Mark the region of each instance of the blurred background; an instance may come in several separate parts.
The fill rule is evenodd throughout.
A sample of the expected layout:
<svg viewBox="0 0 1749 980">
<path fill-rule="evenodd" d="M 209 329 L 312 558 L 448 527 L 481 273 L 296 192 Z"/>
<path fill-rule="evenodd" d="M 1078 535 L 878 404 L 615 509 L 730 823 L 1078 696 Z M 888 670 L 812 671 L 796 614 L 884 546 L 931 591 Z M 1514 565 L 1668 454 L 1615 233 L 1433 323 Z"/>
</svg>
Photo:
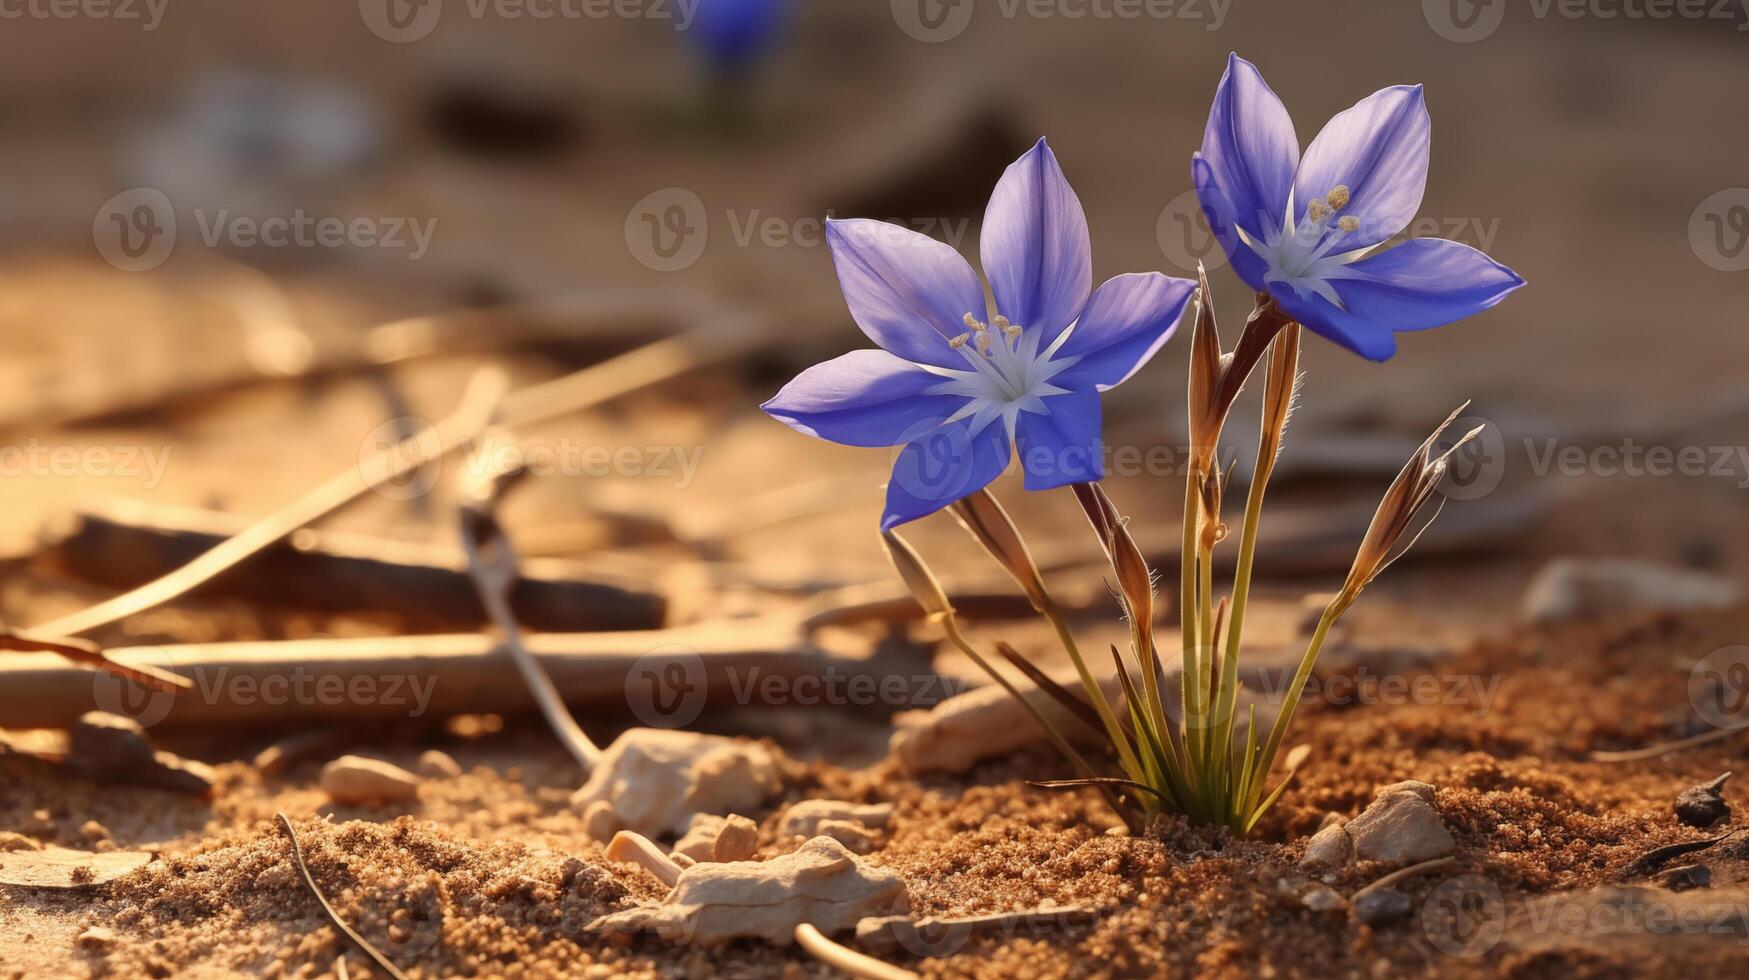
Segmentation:
<svg viewBox="0 0 1749 980">
<path fill-rule="evenodd" d="M 827 215 L 883 217 L 954 244 L 974 260 L 983 205 L 997 174 L 1039 136 L 1048 136 L 1090 217 L 1095 279 L 1153 268 L 1181 276 L 1208 261 L 1229 343 L 1252 300 L 1197 221 L 1188 168 L 1229 50 L 1256 62 L 1290 108 L 1304 144 L 1332 114 L 1387 84 L 1425 82 L 1435 128 L 1431 181 L 1414 235 L 1465 240 L 1520 271 L 1531 284 L 1494 311 L 1450 328 L 1405 336 L 1395 361 L 1371 365 L 1325 342 L 1309 343 L 1302 409 L 1288 435 L 1286 523 L 1369 508 L 1420 435 L 1467 397 L 1469 418 L 1492 423 L 1434 554 L 1488 554 L 1498 562 L 1429 581 L 1459 609 L 1512 601 L 1542 559 L 1560 554 L 1638 555 L 1743 574 L 1735 538 L 1749 477 L 1742 304 L 1749 275 L 1749 20 L 1741 3 L 1261 2 L 1246 0 L 876 0 L 766 4 L 737 0 L 259 0 L 26 0 L 0 6 L 0 247 L 0 542 L 14 559 L 32 555 L 54 521 L 95 495 L 258 515 L 451 411 L 474 369 L 496 363 L 524 386 L 691 329 L 746 341 L 719 364 L 517 433 L 556 462 L 509 511 L 517 542 L 536 553 L 625 554 L 670 573 L 673 553 L 746 566 L 765 584 L 876 580 L 886 575 L 872 531 L 891 453 L 824 446 L 766 420 L 756 407 L 800 367 L 865 343 L 843 309 L 820 228 Z M 1113 495 L 1162 543 L 1173 541 L 1181 474 L 1165 461 L 1182 439 L 1184 337 L 1108 400 L 1108 439 L 1145 460 L 1112 478 Z M 381 494 L 338 522 L 415 540 L 450 540 L 441 480 L 432 493 Z M 27 624 L 81 601 L 28 575 L 9 578 L 0 615 Z M 1047 537 L 1081 531 L 1066 498 L 1025 501 Z"/>
</svg>

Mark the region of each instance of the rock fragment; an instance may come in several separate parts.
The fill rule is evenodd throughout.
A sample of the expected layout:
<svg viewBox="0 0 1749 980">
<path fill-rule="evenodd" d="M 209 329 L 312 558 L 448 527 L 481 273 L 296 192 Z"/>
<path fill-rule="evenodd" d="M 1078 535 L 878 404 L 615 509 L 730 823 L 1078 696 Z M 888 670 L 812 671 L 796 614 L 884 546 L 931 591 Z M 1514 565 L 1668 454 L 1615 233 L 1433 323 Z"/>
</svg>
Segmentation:
<svg viewBox="0 0 1749 980">
<path fill-rule="evenodd" d="M 461 765 L 450 755 L 437 749 L 428 749 L 420 755 L 417 765 L 418 775 L 433 779 L 447 779 L 459 777 L 462 773 Z"/>
<path fill-rule="evenodd" d="M 839 821 L 856 823 L 872 829 L 885 829 L 895 808 L 891 803 L 859 804 L 833 800 L 805 800 L 790 806 L 779 819 L 778 830 L 781 835 L 808 837 L 817 836 L 822 821 Z"/>
<path fill-rule="evenodd" d="M 1452 854 L 1457 846 L 1433 805 L 1435 789 L 1429 784 L 1411 779 L 1378 789 L 1373 802 L 1360 815 L 1345 823 L 1334 813 L 1309 842 L 1300 866 L 1339 869 L 1355 860 L 1380 861 L 1408 865 Z"/>
<path fill-rule="evenodd" d="M 1688 788 L 1679 795 L 1674 805 L 1675 814 L 1682 823 L 1704 829 L 1721 820 L 1728 820 L 1731 815 L 1731 808 L 1722 795 L 1723 786 L 1733 773 L 1727 772 L 1708 782 Z"/>
<path fill-rule="evenodd" d="M 69 732 L 68 762 L 95 779 L 150 786 L 193 795 L 206 795 L 212 791 L 217 775 L 211 767 L 197 761 L 184 759 L 172 753 L 155 749 L 147 739 L 143 727 L 132 718 L 93 710 L 80 717 Z"/>
<path fill-rule="evenodd" d="M 1301 896 L 1301 902 L 1306 908 L 1316 912 L 1332 912 L 1347 908 L 1348 902 L 1342 895 L 1328 886 L 1316 885 Z"/>
<path fill-rule="evenodd" d="M 1411 910 L 1411 901 L 1406 894 L 1393 888 L 1380 888 L 1358 895 L 1353 903 L 1354 916 L 1359 922 L 1371 926 L 1383 925 L 1405 918 Z"/>
<path fill-rule="evenodd" d="M 94 926 L 86 929 L 77 936 L 75 943 L 79 949 L 91 952 L 105 952 L 115 945 L 117 937 L 113 931 L 103 927 Z"/>
<path fill-rule="evenodd" d="M 1327 819 L 1323 828 L 1313 835 L 1300 862 L 1302 867 L 1318 867 L 1334 869 L 1344 867 L 1352 861 L 1354 856 L 1354 845 L 1345 829 L 1346 819 L 1331 813 L 1335 820 Z"/>
<path fill-rule="evenodd" d="M 673 730 L 633 729 L 622 734 L 603 753 L 588 781 L 572 797 L 572 805 L 585 815 L 596 802 L 609 802 L 622 828 L 652 837 L 679 836 L 687 831 L 696 813 L 723 814 L 752 811 L 782 787 L 775 754 L 763 744 L 718 736 Z"/>
<path fill-rule="evenodd" d="M 1450 855 L 1457 846 L 1434 806 L 1434 787 L 1424 782 L 1409 780 L 1384 787 L 1378 791 L 1373 802 L 1358 816 L 1342 827 L 1353 843 L 1355 859 L 1410 864 Z"/>
<path fill-rule="evenodd" d="M 751 860 L 758 848 L 758 826 L 749 818 L 732 814 L 727 817 L 701 813 L 695 816 L 687 832 L 676 844 L 671 855 L 677 859 L 683 857 L 693 862 L 719 862 Z"/>
<path fill-rule="evenodd" d="M 604 844 L 608 842 L 623 828 L 611 803 L 605 800 L 597 800 L 588 805 L 584 812 L 583 819 L 585 833 L 593 840 Z"/>
<path fill-rule="evenodd" d="M 1678 610 L 1719 608 L 1735 604 L 1741 599 L 1741 589 L 1734 582 L 1712 575 L 1638 560 L 1562 558 L 1549 562 L 1533 579 L 1522 602 L 1521 615 L 1526 621 L 1540 623 L 1589 618 L 1647 610 Z"/>
<path fill-rule="evenodd" d="M 816 837 L 793 852 L 764 862 L 701 863 L 681 870 L 673 887 L 660 903 L 620 911 L 596 920 L 588 927 L 593 933 L 652 933 L 670 941 L 705 947 L 716 947 L 740 938 L 757 938 L 779 945 L 791 944 L 796 926 L 806 921 L 828 935 L 846 931 L 868 916 L 887 914 L 908 904 L 906 888 L 895 872 L 862 863 L 842 845 L 830 838 Z"/>
<path fill-rule="evenodd" d="M 751 819 L 738 815 L 730 815 L 718 833 L 713 848 L 712 860 L 721 863 L 752 860 L 758 851 L 758 826 Z"/>
<path fill-rule="evenodd" d="M 321 772 L 320 787 L 335 802 L 343 804 L 364 805 L 409 801 L 417 798 L 420 781 L 417 776 L 385 761 L 354 755 L 345 755 L 327 764 Z"/>
<path fill-rule="evenodd" d="M 999 685 L 989 685 L 949 697 L 926 711 L 903 712 L 893 719 L 898 726 L 888 746 L 902 767 L 910 773 L 963 772 L 982 760 L 997 757 L 1042 742 L 1049 738 L 1028 710 Z M 1067 737 L 1077 741 L 1089 734 L 1085 725 L 1047 693 L 1036 687 L 1021 687 L 1022 695 Z M 1121 683 L 1114 674 L 1103 681 L 1108 700 L 1115 706 L 1121 704 Z M 1082 689 L 1078 677 L 1069 675 L 1053 678 L 1078 695 Z"/>
</svg>

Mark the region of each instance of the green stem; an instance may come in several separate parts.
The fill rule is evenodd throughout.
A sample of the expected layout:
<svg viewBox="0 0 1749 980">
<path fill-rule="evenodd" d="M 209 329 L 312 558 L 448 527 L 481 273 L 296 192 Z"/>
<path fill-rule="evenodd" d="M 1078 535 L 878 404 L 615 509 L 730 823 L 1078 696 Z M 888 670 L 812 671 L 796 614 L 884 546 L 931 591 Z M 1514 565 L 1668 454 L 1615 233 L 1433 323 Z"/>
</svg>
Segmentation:
<svg viewBox="0 0 1749 980">
<path fill-rule="evenodd" d="M 950 641 L 1024 707 L 1058 749 L 1085 779 L 1098 779 L 1098 775 L 1082 756 L 1032 702 L 974 648 L 959 629 L 956 619 L 950 614 L 941 619 L 944 630 Z M 1096 787 L 1133 832 L 1139 832 L 1140 828 L 1128 810 L 1121 805 L 1107 787 L 1101 785 Z"/>
<path fill-rule="evenodd" d="M 1254 809 L 1259 795 L 1265 783 L 1282 740 L 1300 701 L 1303 690 L 1331 628 L 1344 610 L 1343 596 L 1339 595 L 1325 609 L 1285 695 L 1283 705 L 1272 726 L 1269 736 L 1253 770 L 1248 788 L 1247 810 Z"/>
<path fill-rule="evenodd" d="M 1146 782 L 1146 774 L 1106 697 L 1104 691 L 1087 665 L 1059 608 L 1048 592 L 1041 591 L 1042 605 L 1041 611 L 1051 623 L 1065 651 L 1070 657 L 1093 705 L 1107 731 L 1107 735 L 1116 750 L 1125 769 L 1135 781 Z"/>
<path fill-rule="evenodd" d="M 1197 747 L 1201 742 L 1196 733 L 1200 725 L 1197 719 L 1196 678 L 1199 645 L 1197 616 L 1196 575 L 1199 540 L 1196 529 L 1199 513 L 1199 481 L 1194 464 L 1187 482 L 1181 548 L 1181 575 L 1180 622 L 1182 639 L 1181 674 L 1181 726 L 1187 754 L 1193 765 L 1198 757 Z"/>
</svg>

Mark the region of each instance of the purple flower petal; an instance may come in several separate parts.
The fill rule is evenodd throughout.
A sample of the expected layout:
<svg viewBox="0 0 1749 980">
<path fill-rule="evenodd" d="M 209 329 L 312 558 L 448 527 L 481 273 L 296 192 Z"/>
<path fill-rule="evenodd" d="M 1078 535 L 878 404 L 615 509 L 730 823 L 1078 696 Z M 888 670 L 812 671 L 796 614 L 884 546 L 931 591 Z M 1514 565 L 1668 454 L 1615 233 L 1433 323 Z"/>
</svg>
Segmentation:
<svg viewBox="0 0 1749 980">
<path fill-rule="evenodd" d="M 1051 380 L 1059 386 L 1074 389 L 1090 387 L 1103 392 L 1128 379 L 1170 338 L 1196 284 L 1154 272 L 1120 275 L 1101 285 L 1094 293 L 1070 335 L 1053 358 L 1080 357 L 1076 363 Z M 1054 409 L 1061 399 L 1046 399 L 1046 406 Z"/>
<path fill-rule="evenodd" d="M 1492 307 L 1525 282 L 1515 272 L 1466 244 L 1439 239 L 1412 239 L 1350 265 L 1354 277 L 1336 280 L 1334 285 L 1346 308 L 1357 317 L 1388 325 L 1396 331 L 1420 330 L 1444 325 Z"/>
<path fill-rule="evenodd" d="M 1352 264 L 1349 276 L 1332 281 L 1344 308 L 1337 308 L 1320 297 L 1302 298 L 1289 289 L 1274 294 L 1281 308 L 1305 326 L 1373 360 L 1387 360 L 1395 351 L 1394 333 L 1437 327 L 1490 308 L 1525 282 L 1516 273 L 1467 245 L 1438 239 L 1414 239 Z"/>
<path fill-rule="evenodd" d="M 1309 146 L 1294 181 L 1294 207 L 1302 214 L 1313 198 L 1323 198 L 1338 184 L 1348 187 L 1351 201 L 1339 213 L 1359 219 L 1359 227 L 1341 240 L 1340 251 L 1352 251 L 1385 241 L 1404 229 L 1416 215 L 1423 198 L 1428 171 L 1431 125 L 1421 85 L 1392 87 L 1377 92 L 1332 118 Z"/>
<path fill-rule="evenodd" d="M 1028 330 L 1042 330 L 1045 344 L 1056 337 L 1079 313 L 1091 290 L 1090 240 L 1084 210 L 1043 138 L 1007 169 L 990 197 L 982 227 L 980 251 L 981 262 L 995 298 L 997 312 Z"/>
<path fill-rule="evenodd" d="M 761 407 L 769 415 L 805 434 L 844 445 L 872 447 L 896 446 L 934 428 L 965 404 L 965 397 L 925 394 L 943 379 L 883 350 L 857 350 L 807 369 Z"/>
<path fill-rule="evenodd" d="M 1215 96 L 1199 154 L 1211 169 L 1213 180 L 1231 204 L 1233 217 L 1253 238 L 1262 238 L 1263 228 L 1278 229 L 1285 217 L 1289 194 L 1300 155 L 1297 135 L 1287 110 L 1253 64 L 1232 54 Z"/>
<path fill-rule="evenodd" d="M 897 225 L 866 219 L 828 220 L 826 232 L 844 298 L 855 322 L 876 344 L 906 360 L 944 367 L 965 367 L 963 358 L 949 348 L 947 340 L 965 331 L 963 319 L 966 312 L 981 313 L 985 310 L 983 291 L 969 263 L 950 246 Z"/>
<path fill-rule="evenodd" d="M 1103 477 L 1101 432 L 1102 411 L 1098 395 L 1090 389 L 1044 398 L 1045 413 L 1021 412 L 1016 423 L 1016 441 L 1024 474 L 1024 486 L 1027 491 L 1046 490 L 1074 483 L 1095 481 Z"/>
<path fill-rule="evenodd" d="M 1391 326 L 1358 317 L 1331 304 L 1320 296 L 1303 297 L 1288 289 L 1272 294 L 1278 306 L 1296 322 L 1370 360 L 1385 361 L 1395 354 L 1397 345 Z"/>
<path fill-rule="evenodd" d="M 1216 180 L 1211 166 L 1197 152 L 1192 159 L 1193 183 L 1205 217 L 1212 233 L 1227 255 L 1236 273 L 1254 290 L 1265 290 L 1266 262 L 1242 240 L 1237 231 L 1237 210 L 1230 198 Z"/>
<path fill-rule="evenodd" d="M 882 531 L 931 514 L 988 485 L 1007 468 L 1011 453 L 1007 432 L 999 421 L 986 424 L 974 434 L 970 418 L 938 428 L 905 446 L 897 460 L 889 482 Z"/>
</svg>

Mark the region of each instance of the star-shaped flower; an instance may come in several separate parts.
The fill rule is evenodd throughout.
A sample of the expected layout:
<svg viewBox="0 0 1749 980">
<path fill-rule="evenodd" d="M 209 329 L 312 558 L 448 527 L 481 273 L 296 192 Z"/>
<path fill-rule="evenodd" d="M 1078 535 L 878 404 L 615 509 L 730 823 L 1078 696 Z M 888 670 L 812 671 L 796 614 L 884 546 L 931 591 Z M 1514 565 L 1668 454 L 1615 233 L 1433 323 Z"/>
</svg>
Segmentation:
<svg viewBox="0 0 1749 980">
<path fill-rule="evenodd" d="M 1385 361 L 1396 352 L 1395 332 L 1438 327 L 1491 307 L 1525 282 L 1516 273 L 1467 245 L 1440 239 L 1412 239 L 1390 248 L 1379 247 L 1407 227 L 1420 208 L 1427 178 L 1431 125 L 1420 85 L 1385 88 L 1332 118 L 1301 156 L 1297 134 L 1284 106 L 1253 65 L 1233 54 L 1215 96 L 1200 152 L 1193 156 L 1193 177 L 1200 202 L 1238 275 L 1256 290 L 1267 292 L 1288 317 L 1368 358 Z"/>
<path fill-rule="evenodd" d="M 862 219 L 829 221 L 826 233 L 844 296 L 854 321 L 882 350 L 859 350 L 805 370 L 762 407 L 768 414 L 803 433 L 854 447 L 902 446 L 888 488 L 883 530 L 925 516 L 983 488 L 1003 472 L 1017 443 L 1028 491 L 1102 478 L 1100 393 L 1132 376 L 1171 335 L 1195 285 L 1154 272 L 1117 276 L 1092 291 L 1090 243 L 1084 211 L 1046 142 L 1042 139 L 1002 175 L 986 210 L 979 246 L 996 307 L 987 312 L 983 288 L 969 263 L 951 246 L 895 225 Z"/>
</svg>

